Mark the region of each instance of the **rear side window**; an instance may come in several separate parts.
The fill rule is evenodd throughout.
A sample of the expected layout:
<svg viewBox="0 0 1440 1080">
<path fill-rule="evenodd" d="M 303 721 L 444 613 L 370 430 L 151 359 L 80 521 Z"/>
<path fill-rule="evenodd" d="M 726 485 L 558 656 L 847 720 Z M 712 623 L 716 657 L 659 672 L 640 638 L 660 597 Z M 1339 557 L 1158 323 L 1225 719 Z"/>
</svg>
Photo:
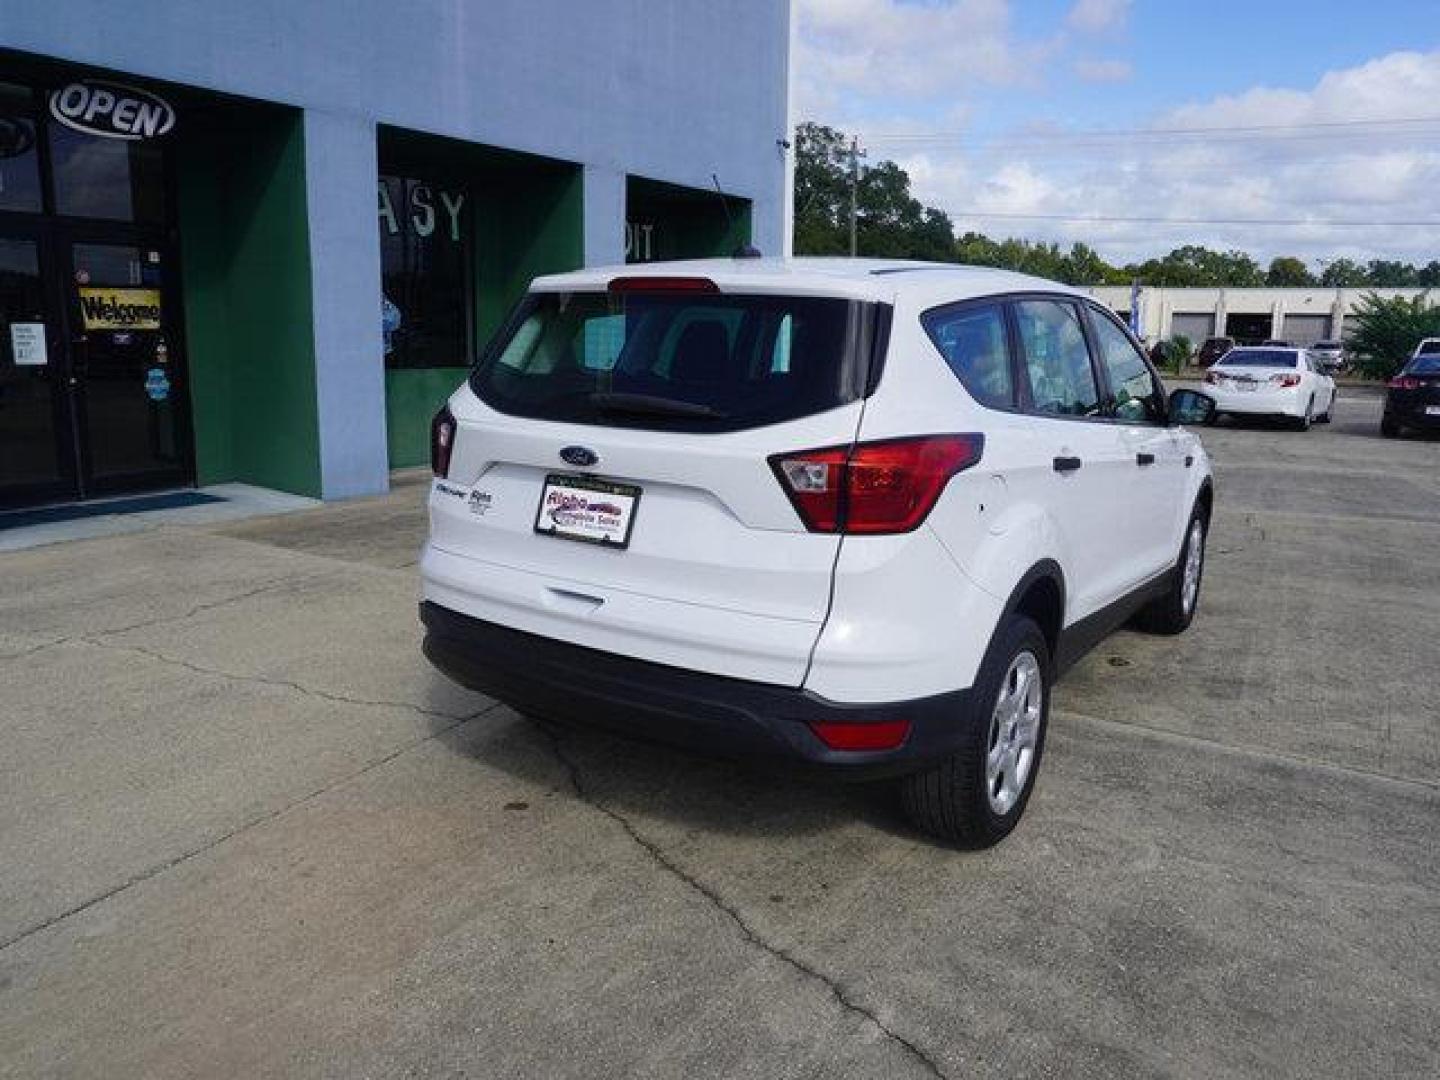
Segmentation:
<svg viewBox="0 0 1440 1080">
<path fill-rule="evenodd" d="M 1078 309 L 1070 301 L 1022 300 L 1014 305 L 1033 411 L 1042 414 L 1079 417 L 1098 416 L 1101 411 L 1100 398 Z"/>
<path fill-rule="evenodd" d="M 1160 422 L 1164 416 L 1162 395 L 1149 367 L 1126 333 L 1101 311 L 1092 309 L 1091 319 L 1102 364 L 1105 369 L 1113 399 L 1112 410 L 1116 417 L 1127 422 Z"/>
<path fill-rule="evenodd" d="M 485 353 L 469 380 L 476 394 L 495 409 L 513 415 L 596 425 L 696 431 L 731 431 L 799 418 L 846 404 L 864 395 L 877 317 L 875 306 L 842 299 L 718 294 L 577 292 L 532 294 Z"/>
<path fill-rule="evenodd" d="M 1016 400 L 1003 308 L 996 303 L 930 312 L 923 317 L 923 325 L 948 365 L 976 401 L 983 405 L 996 408 L 1013 408 Z"/>
</svg>

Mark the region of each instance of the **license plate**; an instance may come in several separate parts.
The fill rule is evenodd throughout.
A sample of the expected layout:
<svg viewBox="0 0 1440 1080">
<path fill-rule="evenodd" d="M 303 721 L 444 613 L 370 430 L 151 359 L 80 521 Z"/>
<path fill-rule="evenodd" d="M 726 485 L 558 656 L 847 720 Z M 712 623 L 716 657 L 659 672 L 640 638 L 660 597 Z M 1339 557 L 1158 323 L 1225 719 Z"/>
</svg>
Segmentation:
<svg viewBox="0 0 1440 1080">
<path fill-rule="evenodd" d="M 1440 416 L 1440 405 L 1427 405 L 1425 411 L 1427 416 Z"/>
<path fill-rule="evenodd" d="M 551 474 L 546 477 L 534 527 L 536 533 L 623 549 L 628 546 L 641 491 L 639 486 L 612 482 L 588 476 Z"/>
<path fill-rule="evenodd" d="M 1234 385 L 1236 390 L 1244 392 L 1252 392 L 1256 390 L 1257 383 L 1249 381 L 1237 381 Z"/>
</svg>

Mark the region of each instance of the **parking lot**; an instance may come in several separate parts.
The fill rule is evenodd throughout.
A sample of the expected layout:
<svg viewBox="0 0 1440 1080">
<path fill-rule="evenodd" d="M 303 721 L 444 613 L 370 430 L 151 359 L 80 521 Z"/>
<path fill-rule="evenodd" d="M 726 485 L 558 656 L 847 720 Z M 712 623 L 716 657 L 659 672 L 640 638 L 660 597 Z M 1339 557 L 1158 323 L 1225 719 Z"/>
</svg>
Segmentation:
<svg viewBox="0 0 1440 1080">
<path fill-rule="evenodd" d="M 0 555 L 0 1076 L 886 1076 L 1433 1076 L 1440 1057 L 1440 617 L 1440 441 L 1378 437 L 1379 397 L 1344 391 L 1333 424 L 1304 433 L 1228 424 L 1205 433 L 1220 487 L 1200 617 L 1181 639 L 1122 633 L 1103 644 L 1058 687 L 1045 767 L 1025 821 L 1001 847 L 979 853 L 947 851 L 910 831 L 884 788 L 838 787 L 533 722 L 443 681 L 419 656 L 414 553 L 423 536 L 424 476 L 406 475 L 389 497 L 218 526 L 163 528 Z"/>
</svg>

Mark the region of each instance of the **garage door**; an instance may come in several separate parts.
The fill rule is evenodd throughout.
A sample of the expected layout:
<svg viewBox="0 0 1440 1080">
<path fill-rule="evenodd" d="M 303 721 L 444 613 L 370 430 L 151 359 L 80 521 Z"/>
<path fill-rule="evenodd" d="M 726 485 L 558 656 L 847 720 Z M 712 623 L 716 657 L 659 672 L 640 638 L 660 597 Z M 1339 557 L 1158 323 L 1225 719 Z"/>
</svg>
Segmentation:
<svg viewBox="0 0 1440 1080">
<path fill-rule="evenodd" d="M 1177 313 L 1172 314 L 1171 329 L 1172 336 L 1181 335 L 1188 337 L 1197 346 L 1207 338 L 1213 336 L 1214 316 L 1213 312 L 1193 313 Z"/>
<path fill-rule="evenodd" d="M 1282 338 L 1298 346 L 1308 346 L 1329 336 L 1330 315 L 1297 314 L 1288 314 L 1284 317 Z"/>
</svg>

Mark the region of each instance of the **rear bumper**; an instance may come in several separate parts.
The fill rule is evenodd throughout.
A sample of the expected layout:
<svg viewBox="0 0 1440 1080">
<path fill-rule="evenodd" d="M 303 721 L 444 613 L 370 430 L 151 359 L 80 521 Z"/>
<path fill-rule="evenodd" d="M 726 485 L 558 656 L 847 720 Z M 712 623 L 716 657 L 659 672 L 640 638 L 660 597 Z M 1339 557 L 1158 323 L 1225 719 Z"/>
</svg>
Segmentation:
<svg viewBox="0 0 1440 1080">
<path fill-rule="evenodd" d="M 1384 410 L 1386 418 L 1396 423 L 1417 429 L 1431 431 L 1440 430 L 1440 415 L 1433 415 L 1426 412 L 1427 408 L 1440 406 L 1440 400 L 1395 400 L 1393 396 L 1387 399 Z"/>
<path fill-rule="evenodd" d="M 1303 417 L 1307 403 L 1295 390 L 1272 390 L 1238 391 L 1220 389 L 1208 384 L 1203 391 L 1216 402 L 1216 413 L 1241 415 Z"/>
<path fill-rule="evenodd" d="M 491 623 L 425 601 L 420 604 L 425 656 L 442 672 L 460 684 L 489 695 L 520 711 L 590 725 L 722 756 L 763 757 L 814 766 L 855 778 L 875 778 L 914 771 L 954 751 L 971 691 L 960 690 L 908 701 L 851 705 L 829 701 L 809 691 L 677 668 L 562 642 Z M 876 723 L 908 719 L 910 734 L 899 748 L 881 751 L 835 751 L 826 746 L 807 725 L 812 722 Z"/>
</svg>

